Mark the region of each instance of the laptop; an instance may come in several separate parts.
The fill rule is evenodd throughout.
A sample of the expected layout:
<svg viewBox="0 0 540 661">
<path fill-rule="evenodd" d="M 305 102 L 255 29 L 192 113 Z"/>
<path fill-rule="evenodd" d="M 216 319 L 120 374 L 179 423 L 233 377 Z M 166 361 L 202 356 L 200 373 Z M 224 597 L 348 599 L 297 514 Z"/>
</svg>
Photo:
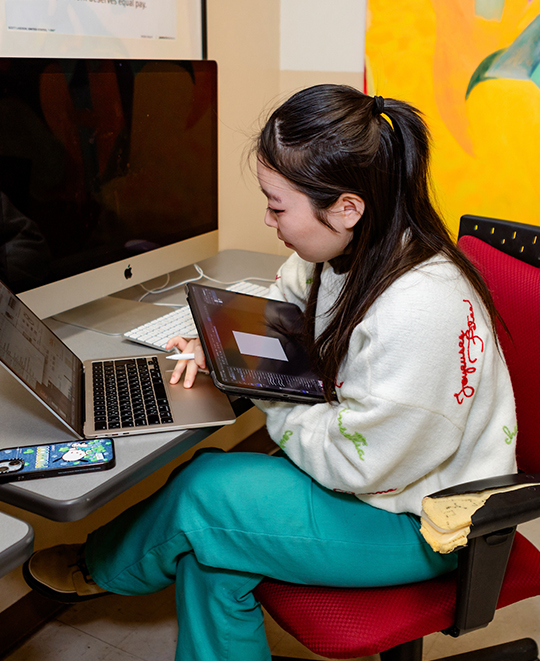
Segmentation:
<svg viewBox="0 0 540 661">
<path fill-rule="evenodd" d="M 294 304 L 207 286 L 190 283 L 186 286 L 189 305 L 200 337 L 210 374 L 216 386 L 225 392 L 251 398 L 303 403 L 325 402 L 322 382 L 311 367 L 309 357 L 301 341 L 302 311 Z"/>
<path fill-rule="evenodd" d="M 173 386 L 168 382 L 175 363 L 166 359 L 166 354 L 146 355 L 82 361 L 14 294 L 0 281 L 0 363 L 72 432 L 79 438 L 110 437 L 230 424 L 236 419 L 228 397 L 213 385 L 212 379 L 204 374 L 199 374 L 192 389 L 185 389 L 181 383 Z"/>
</svg>

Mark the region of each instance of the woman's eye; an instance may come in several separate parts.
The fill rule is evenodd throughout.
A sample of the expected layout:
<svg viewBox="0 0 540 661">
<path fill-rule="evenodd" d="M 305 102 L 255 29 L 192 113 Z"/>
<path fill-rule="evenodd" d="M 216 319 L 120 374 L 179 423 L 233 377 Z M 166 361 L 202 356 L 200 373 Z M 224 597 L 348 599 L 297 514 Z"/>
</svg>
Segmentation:
<svg viewBox="0 0 540 661">
<path fill-rule="evenodd" d="M 270 208 L 272 207 L 267 207 L 267 209 L 269 212 L 277 215 L 278 214 L 283 213 L 284 210 L 280 209 Z"/>
</svg>

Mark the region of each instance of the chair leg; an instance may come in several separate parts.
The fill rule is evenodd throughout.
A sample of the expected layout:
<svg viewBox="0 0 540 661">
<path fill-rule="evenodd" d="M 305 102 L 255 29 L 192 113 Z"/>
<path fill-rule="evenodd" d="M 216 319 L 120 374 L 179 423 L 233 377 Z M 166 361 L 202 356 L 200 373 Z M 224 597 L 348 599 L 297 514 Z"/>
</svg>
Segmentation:
<svg viewBox="0 0 540 661">
<path fill-rule="evenodd" d="M 423 647 L 423 639 L 421 638 L 397 646 L 386 651 L 380 653 L 381 661 L 422 661 Z"/>
<path fill-rule="evenodd" d="M 538 648 L 536 642 L 532 639 L 526 638 L 491 647 L 442 658 L 437 661 L 538 661 Z"/>
</svg>

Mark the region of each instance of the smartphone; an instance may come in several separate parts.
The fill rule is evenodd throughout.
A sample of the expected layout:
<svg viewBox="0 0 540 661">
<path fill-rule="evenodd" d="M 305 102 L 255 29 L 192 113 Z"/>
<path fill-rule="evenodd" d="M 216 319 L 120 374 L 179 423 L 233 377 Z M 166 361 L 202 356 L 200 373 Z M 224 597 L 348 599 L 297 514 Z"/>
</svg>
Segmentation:
<svg viewBox="0 0 540 661">
<path fill-rule="evenodd" d="M 72 474 L 76 473 L 110 469 L 115 465 L 114 442 L 110 437 L 90 440 L 75 441 L 10 448 L 0 450 L 0 483 Z"/>
</svg>

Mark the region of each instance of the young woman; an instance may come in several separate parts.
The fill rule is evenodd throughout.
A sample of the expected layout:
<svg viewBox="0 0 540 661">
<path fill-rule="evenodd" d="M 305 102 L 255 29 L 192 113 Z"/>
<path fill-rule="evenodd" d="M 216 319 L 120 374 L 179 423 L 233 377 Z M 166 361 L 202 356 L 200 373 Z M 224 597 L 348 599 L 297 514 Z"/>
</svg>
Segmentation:
<svg viewBox="0 0 540 661">
<path fill-rule="evenodd" d="M 457 483 L 515 471 L 514 451 L 502 429 L 515 427 L 515 409 L 509 377 L 494 334 L 495 309 L 481 278 L 452 242 L 430 200 L 428 181 L 428 132 L 418 112 L 404 102 L 365 95 L 352 88 L 324 84 L 297 93 L 273 113 L 260 134 L 255 150 L 259 183 L 268 203 L 265 221 L 294 253 L 280 270 L 270 295 L 298 304 L 305 312 L 305 340 L 324 384 L 327 402 L 313 405 L 257 402 L 267 415 L 268 432 L 283 450 L 277 455 L 203 452 L 173 475 L 163 489 L 89 536 L 85 546 L 58 547 L 36 553 L 25 570 L 31 585 L 58 599 L 74 600 L 107 592 L 146 595 L 176 582 L 179 632 L 176 660 L 269 660 L 261 610 L 251 592 L 264 576 L 297 583 L 337 586 L 391 585 L 428 579 L 456 567 L 455 554 L 436 555 L 419 534 L 420 503 L 425 495 Z M 178 363 L 171 381 L 190 387 L 205 358 L 198 342 L 174 338 L 168 344 L 197 354 L 194 361 Z"/>
</svg>

